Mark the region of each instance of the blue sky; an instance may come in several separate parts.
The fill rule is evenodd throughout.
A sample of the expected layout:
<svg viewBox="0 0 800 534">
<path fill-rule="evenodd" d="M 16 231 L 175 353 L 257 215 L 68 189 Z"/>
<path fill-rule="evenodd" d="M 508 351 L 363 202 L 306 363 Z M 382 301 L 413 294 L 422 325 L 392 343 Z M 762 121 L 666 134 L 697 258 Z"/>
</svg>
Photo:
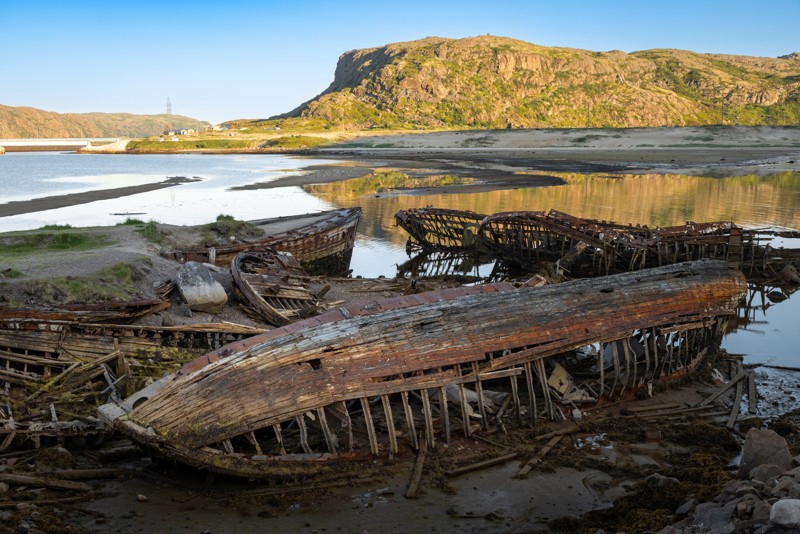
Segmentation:
<svg viewBox="0 0 800 534">
<path fill-rule="evenodd" d="M 800 0 L 730 1 L 672 0 L 668 2 L 599 0 L 495 1 L 316 1 L 312 0 L 212 1 L 199 0 L 73 1 L 0 0 L 0 105 L 29 106 L 57 112 L 126 112 L 151 114 L 164 113 L 168 96 L 174 113 L 216 122 L 237 118 L 262 118 L 287 111 L 322 92 L 332 80 L 338 56 L 345 51 L 435 35 L 454 38 L 486 34 L 507 36 L 542 45 L 631 52 L 651 48 L 676 48 L 698 51 L 774 57 L 800 50 Z"/>
</svg>

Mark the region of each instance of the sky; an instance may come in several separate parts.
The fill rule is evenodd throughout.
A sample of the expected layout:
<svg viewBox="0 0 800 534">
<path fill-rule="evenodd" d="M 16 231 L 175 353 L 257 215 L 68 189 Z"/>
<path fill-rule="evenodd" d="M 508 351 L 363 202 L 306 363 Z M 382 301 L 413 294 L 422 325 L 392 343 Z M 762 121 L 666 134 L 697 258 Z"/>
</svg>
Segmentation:
<svg viewBox="0 0 800 534">
<path fill-rule="evenodd" d="M 316 0 L 246 1 L 230 0 L 40 1 L 0 0 L 0 105 L 33 107 L 61 113 L 120 112 L 143 114 L 165 113 L 169 97 L 173 113 L 216 123 L 239 118 L 264 118 L 291 110 L 325 90 L 332 81 L 338 57 L 346 51 L 433 36 L 457 38 L 487 34 L 510 37 L 541 45 L 580 48 L 596 51 L 619 50 L 629 52 L 654 48 L 674 48 L 694 51 L 775 57 L 800 50 L 800 0 L 729 1 L 693 0 L 648 1 L 604 0 L 380 1 Z"/>
</svg>

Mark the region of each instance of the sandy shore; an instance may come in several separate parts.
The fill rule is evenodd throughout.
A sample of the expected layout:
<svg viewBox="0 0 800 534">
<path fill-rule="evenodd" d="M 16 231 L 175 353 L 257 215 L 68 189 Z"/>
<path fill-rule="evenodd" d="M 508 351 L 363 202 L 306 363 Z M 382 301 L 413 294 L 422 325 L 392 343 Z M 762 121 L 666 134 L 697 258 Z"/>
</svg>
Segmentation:
<svg viewBox="0 0 800 534">
<path fill-rule="evenodd" d="M 48 210 L 89 203 L 94 201 L 118 198 L 160 189 L 177 186 L 181 184 L 196 181 L 195 179 L 180 177 L 171 177 L 161 182 L 141 185 L 99 190 L 77 193 L 58 195 L 23 201 L 14 201 L 4 204 L 0 204 L 0 217 L 3 217 Z"/>
</svg>

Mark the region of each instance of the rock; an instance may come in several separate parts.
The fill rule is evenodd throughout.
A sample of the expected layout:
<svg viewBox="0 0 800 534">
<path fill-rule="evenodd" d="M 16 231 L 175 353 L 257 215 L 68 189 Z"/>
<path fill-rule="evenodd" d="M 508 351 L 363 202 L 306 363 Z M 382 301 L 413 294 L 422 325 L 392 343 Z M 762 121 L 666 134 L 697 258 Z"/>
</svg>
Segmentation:
<svg viewBox="0 0 800 534">
<path fill-rule="evenodd" d="M 746 478 L 753 469 L 763 464 L 773 464 L 786 471 L 791 468 L 791 457 L 785 439 L 772 430 L 751 428 L 747 433 L 741 459 L 739 473 L 740 478 Z"/>
<path fill-rule="evenodd" d="M 787 471 L 774 464 L 762 464 L 750 470 L 748 478 L 754 480 L 766 483 L 771 479 L 779 476 L 785 473 Z"/>
<path fill-rule="evenodd" d="M 8 484 L 4 482 L 0 482 L 0 494 L 9 491 L 10 487 Z"/>
<path fill-rule="evenodd" d="M 753 507 L 751 513 L 751 517 L 753 521 L 760 521 L 765 522 L 769 520 L 771 509 L 771 505 L 764 501 L 758 501 L 753 504 Z"/>
<path fill-rule="evenodd" d="M 800 467 L 800 455 L 799 455 L 792 457 L 792 467 Z"/>
<path fill-rule="evenodd" d="M 694 527 L 698 527 L 705 532 L 712 532 L 720 534 L 726 534 L 734 531 L 735 527 L 731 521 L 739 499 L 720 505 L 712 503 L 702 503 L 696 507 L 694 516 L 691 523 Z"/>
<path fill-rule="evenodd" d="M 694 496 L 690 496 L 675 510 L 675 514 L 680 516 L 684 516 L 688 514 L 695 509 L 698 504 L 698 500 Z"/>
<path fill-rule="evenodd" d="M 785 528 L 800 528 L 800 500 L 796 499 L 784 499 L 775 503 L 772 507 L 770 514 L 770 521 L 775 524 Z"/>
<path fill-rule="evenodd" d="M 143 494 L 138 494 L 137 497 L 137 501 L 142 502 L 147 502 L 148 500 L 147 496 L 146 496 Z"/>
<path fill-rule="evenodd" d="M 791 477 L 782 477 L 771 490 L 770 496 L 774 497 L 795 499 L 800 497 L 800 483 L 799 483 Z"/>
<path fill-rule="evenodd" d="M 0 521 L 4 523 L 8 522 L 12 519 L 13 515 L 11 512 L 5 511 L 0 511 Z"/>
<path fill-rule="evenodd" d="M 189 304 L 190 310 L 215 314 L 221 312 L 227 302 L 227 295 L 222 285 L 213 278 L 209 270 L 204 264 L 196 262 L 187 262 L 180 269 L 176 278 L 176 283 L 185 301 Z"/>
<path fill-rule="evenodd" d="M 683 501 L 685 496 L 685 491 L 681 483 L 678 479 L 664 476 L 657 473 L 649 476 L 639 485 L 641 502 L 653 503 L 654 507 L 673 509 Z"/>
</svg>

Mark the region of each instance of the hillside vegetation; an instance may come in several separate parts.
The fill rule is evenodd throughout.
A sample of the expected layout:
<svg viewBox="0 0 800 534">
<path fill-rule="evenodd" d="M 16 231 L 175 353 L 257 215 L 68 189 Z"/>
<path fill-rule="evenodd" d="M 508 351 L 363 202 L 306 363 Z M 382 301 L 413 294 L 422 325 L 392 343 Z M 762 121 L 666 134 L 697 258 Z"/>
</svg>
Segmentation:
<svg viewBox="0 0 800 534">
<path fill-rule="evenodd" d="M 710 124 L 779 125 L 800 124 L 800 54 L 794 53 L 778 58 L 737 56 L 664 49 L 625 53 L 620 51 L 598 52 L 576 49 L 545 47 L 503 37 L 483 36 L 463 39 L 431 38 L 347 52 L 339 58 L 333 82 L 323 93 L 286 114 L 263 122 L 262 126 L 281 125 L 283 129 L 360 129 L 373 127 L 393 129 L 547 127 L 619 127 L 698 125 Z"/>
<path fill-rule="evenodd" d="M 179 128 L 204 129 L 210 125 L 206 122 L 182 116 L 164 114 L 158 115 L 138 115 L 123 113 L 109 113 L 61 114 L 28 107 L 12 107 L 0 105 L 0 138 L 61 138 L 84 137 L 143 137 L 160 134 L 165 130 Z"/>
</svg>

